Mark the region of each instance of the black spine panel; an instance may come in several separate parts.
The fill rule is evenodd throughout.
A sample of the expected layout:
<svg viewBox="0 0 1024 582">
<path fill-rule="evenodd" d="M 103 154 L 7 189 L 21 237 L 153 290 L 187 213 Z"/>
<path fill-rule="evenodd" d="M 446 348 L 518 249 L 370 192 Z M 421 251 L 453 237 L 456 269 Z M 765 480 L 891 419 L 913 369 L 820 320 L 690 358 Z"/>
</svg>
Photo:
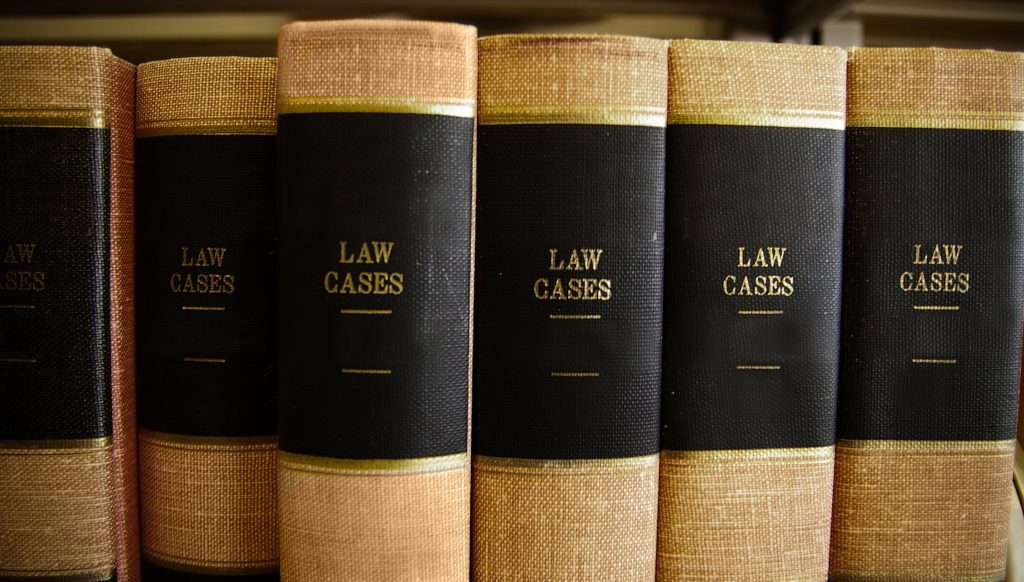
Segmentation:
<svg viewBox="0 0 1024 582">
<path fill-rule="evenodd" d="M 191 135 L 150 137 L 136 141 L 138 346 L 139 421 L 141 427 L 168 433 L 207 436 L 247 436 L 276 433 L 276 406 L 273 365 L 274 250 L 273 219 L 276 153 L 274 136 Z"/>
<path fill-rule="evenodd" d="M 1021 310 L 1024 280 L 1024 132 L 893 128 L 850 128 L 848 140 L 848 161 L 842 368 L 839 417 L 839 438 L 913 440 L 1003 440 L 1014 435 L 1020 359 Z"/>
<path fill-rule="evenodd" d="M 280 405 L 280 446 L 284 451 L 336 458 L 419 458 L 467 451 L 470 263 L 474 119 L 414 114 L 321 113 L 282 115 L 279 119 L 279 179 L 278 334 Z"/>
<path fill-rule="evenodd" d="M 668 130 L 664 380 L 662 420 L 662 448 L 674 450 L 747 449 L 822 446 L 834 444 L 839 342 L 844 132 L 825 129 L 747 126 L 671 125 Z"/>
<path fill-rule="evenodd" d="M 545 124 L 480 126 L 479 134 L 479 176 L 474 383 L 474 452 L 494 456 L 549 459 L 580 459 L 640 456 L 657 452 L 660 375 L 664 225 L 664 129 L 649 127 Z"/>
<path fill-rule="evenodd" d="M 105 129 L 4 127 L 0 129 L 0 440 L 68 439 L 110 437 L 111 429 L 109 278 L 109 173 L 110 131 Z"/>
</svg>

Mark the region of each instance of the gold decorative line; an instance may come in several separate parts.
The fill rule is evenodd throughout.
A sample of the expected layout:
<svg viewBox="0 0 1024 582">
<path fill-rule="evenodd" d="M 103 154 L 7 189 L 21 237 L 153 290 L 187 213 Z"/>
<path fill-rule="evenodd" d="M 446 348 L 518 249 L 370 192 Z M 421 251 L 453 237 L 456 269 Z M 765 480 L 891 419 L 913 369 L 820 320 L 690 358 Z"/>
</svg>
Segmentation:
<svg viewBox="0 0 1024 582">
<path fill-rule="evenodd" d="M 22 581 L 43 580 L 61 582 L 104 582 L 113 579 L 116 574 L 116 570 L 112 569 L 98 570 L 94 572 L 86 573 L 67 574 L 62 571 L 54 571 L 50 570 L 40 571 L 18 571 L 4 570 L 0 569 L 0 580 L 15 580 Z"/>
<path fill-rule="evenodd" d="M 39 361 L 35 358 L 0 357 L 0 363 L 14 363 L 31 364 L 35 364 Z"/>
<path fill-rule="evenodd" d="M 926 311 L 958 311 L 961 307 L 954 305 L 913 305 L 913 310 Z"/>
<path fill-rule="evenodd" d="M 949 365 L 954 365 L 958 363 L 957 359 L 947 358 L 912 358 L 911 362 L 915 364 L 926 364 Z"/>
<path fill-rule="evenodd" d="M 611 470 L 633 470 L 657 466 L 659 459 L 659 454 L 632 457 L 583 459 L 542 459 L 502 457 L 474 454 L 473 459 L 474 470 L 480 469 L 492 472 L 521 472 L 515 470 L 553 470 L 584 473 L 601 472 Z"/>
<path fill-rule="evenodd" d="M 601 376 L 599 372 L 551 372 L 550 375 L 552 377 L 560 377 L 583 378 L 588 378 L 597 377 Z"/>
<path fill-rule="evenodd" d="M 393 314 L 393 309 L 341 309 L 340 314 L 357 315 L 389 315 Z"/>
<path fill-rule="evenodd" d="M 52 450 L 85 449 L 93 450 L 106 448 L 112 446 L 112 439 L 108 437 L 100 437 L 98 438 L 68 439 L 20 440 L 0 440 L 0 453 L 5 454 L 38 454 L 38 450 Z M 25 452 L 19 453 L 18 450 L 24 450 Z M 4 449 L 16 449 L 14 451 Z"/>
<path fill-rule="evenodd" d="M 602 105 L 599 104 L 559 105 L 497 105 L 481 106 L 479 113 L 479 125 L 488 125 L 559 124 L 606 125 L 666 127 L 666 109 L 658 107 Z"/>
<path fill-rule="evenodd" d="M 599 314 L 550 314 L 549 318 L 553 320 L 599 320 L 603 317 Z"/>
<path fill-rule="evenodd" d="M 881 578 L 876 575 L 854 575 L 836 574 L 830 573 L 828 578 L 829 582 L 883 582 L 887 580 L 895 580 L 891 578 Z M 958 582 L 1002 582 L 1006 579 L 1000 574 L 979 574 L 975 575 L 958 576 L 954 579 Z"/>
<path fill-rule="evenodd" d="M 0 304 L 0 309 L 23 310 L 28 310 L 35 309 L 37 305 L 31 304 Z"/>
<path fill-rule="evenodd" d="M 475 100 L 427 101 L 419 98 L 409 97 L 309 97 L 292 96 L 280 98 L 278 105 L 278 114 L 325 113 L 381 113 L 435 115 L 469 118 L 474 118 L 476 111 Z"/>
<path fill-rule="evenodd" d="M 864 111 L 855 111 L 850 114 L 848 121 L 848 127 L 877 127 L 986 130 L 1008 131 L 1024 131 L 1024 112 L 953 110 L 946 109 L 918 110 L 890 109 L 877 109 Z"/>
<path fill-rule="evenodd" d="M 151 550 L 143 549 L 144 561 L 163 568 L 186 573 L 227 576 L 259 575 L 276 574 L 279 569 L 278 561 L 262 561 L 249 564 L 235 562 L 225 563 L 216 563 L 178 562 L 184 558 L 155 553 Z"/>
<path fill-rule="evenodd" d="M 897 452 L 904 453 L 914 453 L 932 455 L 972 455 L 997 456 L 1013 454 L 1015 447 L 1015 439 L 1003 440 L 953 441 L 945 440 L 876 440 L 840 439 L 837 444 L 837 449 L 848 449 L 885 454 Z"/>
<path fill-rule="evenodd" d="M 392 373 L 392 369 L 364 369 L 348 368 L 344 368 L 340 371 L 345 374 L 355 374 L 378 375 L 388 375 Z"/>
<path fill-rule="evenodd" d="M 300 454 L 278 450 L 279 466 L 284 469 L 315 473 L 382 474 L 416 474 L 440 472 L 459 469 L 468 468 L 469 462 L 469 453 L 461 453 L 432 457 L 396 459 L 340 459 Z"/>
<path fill-rule="evenodd" d="M 226 363 L 227 360 L 223 358 L 196 357 L 184 357 L 183 360 L 185 362 L 198 363 Z"/>
<path fill-rule="evenodd" d="M 260 448 L 274 448 L 278 441 L 277 435 L 236 436 L 212 436 L 190 435 L 169 433 L 139 428 L 139 441 L 145 441 L 154 445 L 167 447 L 184 446 L 189 448 L 196 447 L 254 446 Z"/>
<path fill-rule="evenodd" d="M 782 111 L 775 113 L 709 113 L 681 112 L 669 113 L 668 120 L 669 125 L 713 125 L 790 127 L 841 130 L 847 128 L 842 113 L 836 113 L 816 111 L 811 113 L 789 112 Z"/>
<path fill-rule="evenodd" d="M 737 313 L 740 315 L 781 315 L 785 312 L 782 310 L 739 310 Z"/>
<path fill-rule="evenodd" d="M 104 129 L 108 126 L 106 112 L 102 109 L 0 109 L 0 126 L 7 127 L 40 127 Z"/>
<path fill-rule="evenodd" d="M 777 370 L 781 369 L 781 365 L 769 364 L 760 365 L 746 364 L 741 365 L 736 365 L 735 370 Z"/>
<path fill-rule="evenodd" d="M 184 305 L 180 308 L 184 311 L 225 311 L 227 307 L 223 306 L 202 306 Z"/>
<path fill-rule="evenodd" d="M 754 449 L 714 450 L 662 450 L 661 455 L 663 461 L 688 461 L 692 460 L 709 461 L 765 460 L 782 459 L 828 461 L 834 457 L 834 446 L 823 446 L 821 447 L 798 447 Z"/>
<path fill-rule="evenodd" d="M 272 136 L 276 134 L 276 119 L 266 119 L 262 120 L 241 118 L 224 118 L 216 120 L 169 120 L 164 122 L 141 125 L 136 128 L 135 134 L 137 138 L 189 135 L 261 135 Z"/>
</svg>

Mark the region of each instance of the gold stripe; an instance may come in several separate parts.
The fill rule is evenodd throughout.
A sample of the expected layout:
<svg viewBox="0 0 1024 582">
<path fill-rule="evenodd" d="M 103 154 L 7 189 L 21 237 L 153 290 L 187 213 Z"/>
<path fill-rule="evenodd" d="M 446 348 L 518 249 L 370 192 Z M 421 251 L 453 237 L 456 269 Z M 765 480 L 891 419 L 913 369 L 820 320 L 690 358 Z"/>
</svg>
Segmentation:
<svg viewBox="0 0 1024 582">
<path fill-rule="evenodd" d="M 389 315 L 393 314 L 393 310 L 389 309 L 340 309 L 340 314 L 365 315 Z"/>
<path fill-rule="evenodd" d="M 951 305 L 913 305 L 913 310 L 924 311 L 959 311 L 959 306 Z"/>
<path fill-rule="evenodd" d="M 879 109 L 851 113 L 848 119 L 848 127 L 915 128 L 984 130 L 993 131 L 1024 131 L 1024 113 L 1007 111 L 965 111 L 939 109 L 921 110 Z"/>
<path fill-rule="evenodd" d="M 740 315 L 781 315 L 785 312 L 782 310 L 739 310 L 737 313 Z"/>
<path fill-rule="evenodd" d="M 600 376 L 600 372 L 551 372 L 550 375 L 551 377 L 560 378 L 594 378 Z"/>
<path fill-rule="evenodd" d="M 263 121 L 252 119 L 243 118 L 241 119 L 220 119 L 212 121 L 180 120 L 181 125 L 171 121 L 166 125 L 162 124 L 151 124 L 137 127 L 135 132 L 136 138 L 144 138 L 166 136 L 195 135 L 257 135 L 272 136 L 276 134 L 276 120 Z"/>
<path fill-rule="evenodd" d="M 556 320 L 599 320 L 603 317 L 599 314 L 549 314 L 549 319 Z"/>
<path fill-rule="evenodd" d="M 1003 456 L 1014 450 L 1015 440 L 984 441 L 912 440 L 866 440 L 840 439 L 837 444 L 837 448 L 853 449 L 870 452 L 887 453 L 895 452 L 918 453 L 933 455 L 942 455 Z"/>
<path fill-rule="evenodd" d="M 223 358 L 197 357 L 189 357 L 187 356 L 182 358 L 184 362 L 197 363 L 220 363 L 218 364 L 226 363 L 227 359 Z"/>
<path fill-rule="evenodd" d="M 375 375 L 390 375 L 393 371 L 389 369 L 362 369 L 348 368 L 344 368 L 340 371 L 345 374 L 352 374 Z"/>
<path fill-rule="evenodd" d="M 0 580 L 23 581 L 70 582 L 103 582 L 113 579 L 117 570 L 110 569 L 90 573 L 76 574 L 64 574 L 54 571 L 33 571 L 31 574 L 26 572 L 8 572 L 0 570 Z"/>
<path fill-rule="evenodd" d="M 734 367 L 737 370 L 777 370 L 781 369 L 781 365 L 738 365 Z"/>
<path fill-rule="evenodd" d="M 278 105 L 278 114 L 323 113 L 380 113 L 434 115 L 468 118 L 473 118 L 475 114 L 475 100 L 453 100 L 445 102 L 429 101 L 413 97 L 309 97 L 291 96 L 280 98 Z"/>
<path fill-rule="evenodd" d="M 689 461 L 709 462 L 716 461 L 726 461 L 749 460 L 756 461 L 780 459 L 817 459 L 823 461 L 830 461 L 834 456 L 834 446 L 825 446 L 821 447 L 805 447 L 727 450 L 661 450 L 661 457 L 664 462 Z"/>
<path fill-rule="evenodd" d="M 994 576 L 990 574 L 971 576 L 958 575 L 948 578 L 919 578 L 899 576 L 874 576 L 840 575 L 830 574 L 828 578 L 829 582 L 902 582 L 918 580 L 954 580 L 957 582 L 1003 582 L 1005 577 L 998 575 Z"/>
<path fill-rule="evenodd" d="M 225 311 L 227 307 L 223 306 L 200 306 L 184 305 L 180 308 L 184 311 Z"/>
<path fill-rule="evenodd" d="M 674 112 L 668 115 L 668 124 L 673 125 L 711 125 L 788 127 L 844 130 L 847 126 L 842 116 L 823 111 L 818 112 L 780 111 L 771 113 L 712 113 Z"/>
<path fill-rule="evenodd" d="M 43 127 L 104 129 L 108 127 L 106 112 L 102 109 L 56 109 L 52 110 L 40 109 L 0 109 L 0 126 L 7 127 Z"/>
<path fill-rule="evenodd" d="M 459 469 L 468 466 L 469 456 L 467 452 L 434 457 L 399 459 L 340 459 L 300 454 L 278 450 L 279 466 L 292 470 L 313 473 L 370 474 L 417 474 L 441 472 Z"/>
<path fill-rule="evenodd" d="M 247 575 L 259 575 L 274 574 L 278 572 L 278 562 L 269 563 L 261 563 L 251 566 L 226 565 L 222 566 L 209 566 L 197 564 L 188 564 L 176 562 L 173 558 L 162 557 L 144 549 L 143 553 L 145 562 L 164 568 L 180 572 L 204 575 L 238 576 Z"/>
<path fill-rule="evenodd" d="M 139 439 L 161 446 L 185 445 L 190 446 L 230 446 L 251 445 L 276 446 L 279 438 L 275 435 L 239 436 L 205 436 L 168 433 L 139 428 Z"/>
<path fill-rule="evenodd" d="M 0 305 L 0 309 L 35 309 L 37 305 L 31 304 L 4 304 Z"/>
<path fill-rule="evenodd" d="M 915 364 L 926 364 L 949 365 L 953 365 L 957 364 L 957 360 L 955 359 L 925 358 L 912 358 L 911 362 Z"/>
<path fill-rule="evenodd" d="M 67 439 L 25 440 L 0 440 L 0 454 L 40 454 L 40 449 L 64 450 L 69 449 L 103 449 L 111 446 L 113 440 L 109 437 L 99 437 L 101 438 Z M 27 450 L 23 453 L 18 451 L 22 449 Z"/>
<path fill-rule="evenodd" d="M 503 457 L 473 454 L 473 467 L 491 471 L 525 469 L 530 471 L 551 469 L 555 470 L 588 473 L 594 470 L 621 469 L 631 470 L 658 465 L 660 455 L 656 454 L 636 457 L 581 459 L 542 459 Z"/>
<path fill-rule="evenodd" d="M 595 104 L 573 104 L 566 103 L 555 105 L 510 105 L 506 106 L 498 105 L 481 106 L 479 113 L 479 125 L 559 124 L 606 125 L 661 127 L 666 126 L 666 109 L 659 107 L 631 106 L 619 106 Z"/>
</svg>

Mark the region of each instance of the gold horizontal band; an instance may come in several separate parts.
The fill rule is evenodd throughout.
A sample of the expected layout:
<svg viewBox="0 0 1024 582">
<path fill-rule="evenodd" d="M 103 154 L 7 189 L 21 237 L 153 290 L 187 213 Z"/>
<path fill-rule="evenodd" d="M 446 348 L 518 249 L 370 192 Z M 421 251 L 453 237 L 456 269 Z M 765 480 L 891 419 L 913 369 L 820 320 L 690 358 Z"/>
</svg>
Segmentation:
<svg viewBox="0 0 1024 582">
<path fill-rule="evenodd" d="M 189 135 L 265 135 L 272 136 L 276 134 L 276 120 L 241 119 L 195 120 L 182 120 L 178 122 L 143 125 L 137 126 L 135 134 L 137 138 Z"/>
<path fill-rule="evenodd" d="M 910 128 L 931 129 L 953 129 L 995 131 L 1024 131 L 1024 118 L 986 118 L 982 117 L 974 118 L 930 117 L 926 116 L 916 117 L 860 115 L 855 117 L 851 116 L 848 122 L 848 127 Z"/>
<path fill-rule="evenodd" d="M 278 104 L 278 114 L 318 113 L 378 113 L 435 115 L 468 118 L 474 118 L 476 111 L 476 103 L 472 100 L 428 101 L 412 97 L 310 97 L 293 96 L 280 98 Z"/>
<path fill-rule="evenodd" d="M 48 582 L 104 582 L 114 578 L 116 571 L 112 569 L 107 569 L 94 572 L 73 574 L 66 574 L 56 571 L 11 572 L 0 570 L 0 580 L 15 581 L 34 581 L 45 580 Z"/>
<path fill-rule="evenodd" d="M 800 459 L 830 461 L 834 456 L 834 446 L 823 446 L 821 447 L 804 447 L 726 450 L 665 450 L 661 451 L 661 457 L 664 462 L 682 461 L 698 461 L 702 462 L 717 461 L 790 459 Z"/>
<path fill-rule="evenodd" d="M 44 454 L 44 450 L 55 450 L 63 452 L 68 449 L 87 449 L 91 450 L 107 448 L 111 446 L 113 440 L 109 437 L 102 437 L 98 438 L 72 439 L 17 440 L 0 440 L 0 454 Z"/>
<path fill-rule="evenodd" d="M 864 576 L 852 575 L 838 575 L 830 573 L 828 580 L 831 582 L 901 582 L 905 580 L 917 580 L 917 578 L 905 578 L 901 576 L 897 577 L 868 575 Z M 928 578 L 928 580 L 941 580 L 946 579 L 958 582 L 1003 582 L 1004 577 L 1000 575 L 985 574 L 976 576 L 966 575 L 959 575 L 949 578 Z"/>
<path fill-rule="evenodd" d="M 40 127 L 63 128 L 82 128 L 103 129 L 108 127 L 106 111 L 102 109 L 56 109 L 52 110 L 38 109 L 0 109 L 0 127 Z"/>
<path fill-rule="evenodd" d="M 686 112 L 673 112 L 668 117 L 668 125 L 717 125 L 789 127 L 823 129 L 842 130 L 847 126 L 842 115 L 829 114 L 829 112 L 789 112 L 781 111 L 776 113 L 726 113 L 722 112 L 708 113 Z"/>
<path fill-rule="evenodd" d="M 842 439 L 836 445 L 837 449 L 854 449 L 864 452 L 876 451 L 883 454 L 895 452 L 916 453 L 931 455 L 941 455 L 1002 456 L 1013 453 L 1015 447 L 1014 440 L 985 441 L 907 440 L 864 440 Z"/>
<path fill-rule="evenodd" d="M 141 428 L 138 432 L 139 439 L 161 446 L 174 445 L 179 445 L 191 447 L 200 446 L 235 446 L 254 445 L 262 448 L 276 446 L 279 438 L 275 435 L 237 436 L 210 436 L 188 435 L 162 432 Z"/>
<path fill-rule="evenodd" d="M 542 459 L 503 457 L 473 454 L 473 468 L 493 472 L 517 472 L 522 469 L 531 472 L 539 470 L 553 470 L 567 473 L 584 474 L 622 470 L 629 471 L 646 468 L 658 465 L 659 459 L 658 454 L 633 457 L 585 459 Z"/>
<path fill-rule="evenodd" d="M 442 472 L 467 468 L 470 460 L 468 453 L 462 453 L 432 457 L 401 459 L 339 459 L 279 451 L 278 456 L 280 467 L 284 469 L 313 473 L 363 474 L 370 475 L 395 474 L 420 474 Z"/>
<path fill-rule="evenodd" d="M 278 572 L 278 561 L 242 566 L 234 563 L 214 566 L 200 564 L 184 563 L 176 561 L 172 558 L 163 557 L 151 551 L 143 549 L 144 561 L 162 568 L 191 574 L 233 576 L 274 574 Z"/>
<path fill-rule="evenodd" d="M 604 125 L 666 127 L 666 110 L 660 107 L 626 106 L 621 107 L 594 104 L 588 105 L 559 104 L 547 106 L 512 105 L 506 106 L 481 106 L 479 113 L 479 124 L 486 125 L 559 124 Z"/>
</svg>

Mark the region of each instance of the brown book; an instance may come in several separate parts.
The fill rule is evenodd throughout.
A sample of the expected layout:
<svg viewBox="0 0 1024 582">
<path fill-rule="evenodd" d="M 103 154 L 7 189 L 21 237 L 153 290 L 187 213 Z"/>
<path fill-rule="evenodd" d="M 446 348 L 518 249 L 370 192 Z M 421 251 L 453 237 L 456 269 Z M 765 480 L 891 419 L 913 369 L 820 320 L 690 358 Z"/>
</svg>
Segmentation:
<svg viewBox="0 0 1024 582">
<path fill-rule="evenodd" d="M 647 581 L 654 580 L 658 473 L 658 422 L 660 395 L 667 44 L 661 40 L 619 36 L 577 35 L 502 35 L 480 40 L 480 122 L 478 142 L 478 211 L 473 430 L 473 563 L 475 580 L 594 580 Z"/>
<path fill-rule="evenodd" d="M 1019 383 L 1024 269 L 1024 55 L 992 51 L 866 48 L 852 51 L 849 68 L 843 322 L 830 577 L 837 582 L 869 580 L 1003 580 L 1006 565 L 1007 527 Z"/>
<path fill-rule="evenodd" d="M 137 582 L 139 578 L 136 460 L 133 238 L 133 131 L 135 67 L 101 48 L 0 46 L 0 231 L 0 578 Z"/>
<path fill-rule="evenodd" d="M 476 83 L 476 30 L 459 24 L 404 21 L 295 22 L 281 29 L 279 40 L 277 341 L 280 424 L 279 485 L 281 578 L 323 581 L 459 581 L 469 577 L 469 496 L 468 419 L 473 211 L 473 159 Z"/>
<path fill-rule="evenodd" d="M 269 58 L 208 57 L 165 60 L 139 65 L 136 137 L 139 452 L 143 569 L 147 582 L 168 581 L 225 576 L 237 581 L 276 579 L 278 550 L 276 500 L 276 398 L 273 350 L 273 317 L 276 59 Z"/>
</svg>

